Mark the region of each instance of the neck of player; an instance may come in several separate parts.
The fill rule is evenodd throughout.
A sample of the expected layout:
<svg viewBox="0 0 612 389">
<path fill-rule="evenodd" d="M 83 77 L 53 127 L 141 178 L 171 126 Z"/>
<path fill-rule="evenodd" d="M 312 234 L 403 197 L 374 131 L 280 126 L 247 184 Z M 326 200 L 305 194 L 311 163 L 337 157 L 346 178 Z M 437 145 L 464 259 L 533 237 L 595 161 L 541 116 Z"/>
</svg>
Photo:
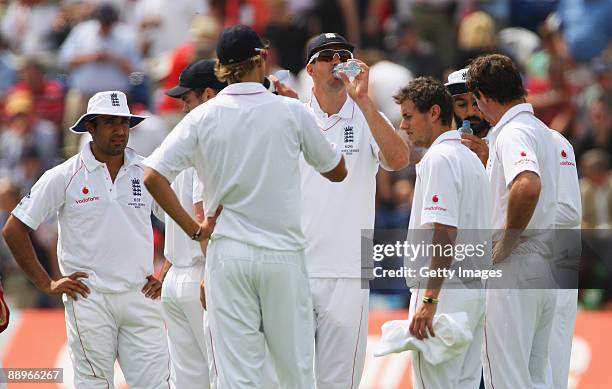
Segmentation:
<svg viewBox="0 0 612 389">
<path fill-rule="evenodd" d="M 106 164 L 108 170 L 113 183 L 119 171 L 119 169 L 124 165 L 124 157 L 125 151 L 117 155 L 110 155 L 103 152 L 94 142 L 90 142 L 91 150 L 95 158 L 99 161 Z"/>
<path fill-rule="evenodd" d="M 345 103 L 347 99 L 347 93 L 344 88 L 338 90 L 333 92 L 329 91 L 324 91 L 320 89 L 315 86 L 313 89 L 313 93 L 316 98 L 320 108 L 324 112 L 328 115 L 338 114 Z"/>
</svg>

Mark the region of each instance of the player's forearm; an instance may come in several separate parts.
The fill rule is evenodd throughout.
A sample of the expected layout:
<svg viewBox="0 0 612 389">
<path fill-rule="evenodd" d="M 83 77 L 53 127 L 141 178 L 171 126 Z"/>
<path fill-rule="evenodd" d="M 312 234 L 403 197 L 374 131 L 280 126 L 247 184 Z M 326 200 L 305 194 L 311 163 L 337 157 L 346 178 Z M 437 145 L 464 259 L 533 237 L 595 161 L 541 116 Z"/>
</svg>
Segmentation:
<svg viewBox="0 0 612 389">
<path fill-rule="evenodd" d="M 165 278 L 167 273 L 170 269 L 172 267 L 172 263 L 167 259 L 165 259 L 160 275 L 160 279 L 159 277 L 160 282 L 163 282 Z"/>
<path fill-rule="evenodd" d="M 52 280 L 47 272 L 40 263 L 36 254 L 29 235 L 29 229 L 23 223 L 13 216 L 10 216 L 3 229 L 2 234 L 15 260 L 30 280 L 34 283 L 36 287 L 43 291 L 47 290 Z"/>
<path fill-rule="evenodd" d="M 384 118 L 378 110 L 370 98 L 367 96 L 357 102 L 371 130 L 373 136 L 380 149 L 383 163 L 386 167 L 395 170 L 399 170 L 407 166 L 409 162 L 409 149 L 407 145 L 395 130 Z"/>
<path fill-rule="evenodd" d="M 509 192 L 508 199 L 508 203 L 506 227 L 506 232 L 511 232 L 520 233 L 526 228 L 534 213 L 538 202 L 541 188 L 541 184 L 539 176 L 532 172 L 527 171 L 520 174 L 514 181 Z"/>
<path fill-rule="evenodd" d="M 432 256 L 430 270 L 436 270 L 436 274 L 444 274 L 444 269 L 449 269 L 453 260 L 453 255 L 443 255 L 450 252 L 445 248 L 447 247 L 454 246 L 457 232 L 457 228 L 436 223 L 434 225 L 434 233 L 432 243 L 434 248 L 434 254 L 441 254 Z M 441 275 L 442 276 L 428 277 L 427 284 L 424 297 L 438 298 L 442 285 L 446 277 Z"/>
<path fill-rule="evenodd" d="M 198 230 L 200 226 L 195 219 L 193 219 L 181 205 L 175 193 L 168 182 L 163 176 L 153 169 L 147 168 L 144 179 L 145 185 L 155 200 L 174 221 L 191 237 Z"/>
</svg>

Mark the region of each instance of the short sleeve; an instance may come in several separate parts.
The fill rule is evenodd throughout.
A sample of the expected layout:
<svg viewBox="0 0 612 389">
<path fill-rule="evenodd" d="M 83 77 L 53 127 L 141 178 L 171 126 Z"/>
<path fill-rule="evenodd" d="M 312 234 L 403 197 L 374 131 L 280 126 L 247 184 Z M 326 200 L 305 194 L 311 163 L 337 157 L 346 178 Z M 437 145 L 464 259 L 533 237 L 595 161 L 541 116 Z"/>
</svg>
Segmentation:
<svg viewBox="0 0 612 389">
<path fill-rule="evenodd" d="M 460 183 L 459 170 L 453 168 L 450 160 L 445 156 L 435 152 L 435 150 L 430 150 L 430 154 L 421 162 L 420 170 L 419 174 L 421 187 L 421 192 L 423 195 L 423 208 L 421 211 L 421 227 L 430 227 L 435 223 L 456 227 L 458 226 L 459 203 Z"/>
<path fill-rule="evenodd" d="M 55 213 L 64 205 L 66 197 L 65 190 L 64 177 L 56 167 L 44 173 L 38 181 L 34 185 L 31 190 L 19 203 L 16 208 L 12 211 L 12 215 L 17 218 L 33 230 L 36 230 L 41 223 L 48 219 L 51 215 Z"/>
<path fill-rule="evenodd" d="M 514 128 L 502 132 L 499 136 L 496 142 L 496 150 L 497 156 L 502 162 L 506 186 L 508 187 L 519 174 L 525 171 L 531 171 L 541 176 L 540 169 L 540 163 L 536 154 L 537 150 L 535 138 L 526 131 L 519 128 Z"/>
<path fill-rule="evenodd" d="M 296 112 L 297 123 L 300 136 L 301 148 L 306 162 L 319 172 L 325 173 L 330 171 L 336 167 L 340 161 L 342 156 L 340 150 L 333 148 L 322 134 L 320 129 L 316 123 L 315 119 L 312 113 L 307 110 L 301 103 L 291 106 Z"/>
<path fill-rule="evenodd" d="M 148 157 L 143 160 L 143 164 L 155 170 L 166 178 L 170 183 L 173 182 L 177 175 L 186 168 L 193 167 L 193 158 L 197 145 L 197 127 L 198 123 L 192 115 L 188 115 L 183 118 L 164 140 L 160 146 Z"/>
<path fill-rule="evenodd" d="M 192 176 L 193 181 L 192 190 L 193 190 L 192 194 L 193 204 L 204 201 L 203 200 L 203 185 L 200 180 L 196 171 L 193 168 L 193 178 Z"/>
</svg>

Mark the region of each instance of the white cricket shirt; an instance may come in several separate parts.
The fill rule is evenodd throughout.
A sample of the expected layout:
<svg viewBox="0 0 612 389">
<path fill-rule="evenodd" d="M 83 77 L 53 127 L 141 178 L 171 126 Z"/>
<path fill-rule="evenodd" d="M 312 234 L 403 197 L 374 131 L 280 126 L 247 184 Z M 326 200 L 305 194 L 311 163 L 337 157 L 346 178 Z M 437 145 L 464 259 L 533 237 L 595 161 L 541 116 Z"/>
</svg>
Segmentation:
<svg viewBox="0 0 612 389">
<path fill-rule="evenodd" d="M 223 208 L 212 238 L 225 237 L 260 247 L 278 250 L 302 250 L 305 244 L 301 226 L 302 213 L 299 163 L 300 153 L 317 171 L 327 172 L 336 167 L 341 157 L 340 152 L 332 148 L 322 135 L 311 113 L 297 100 L 275 95 L 269 92 L 260 83 L 237 83 L 224 88 L 216 97 L 197 107 L 185 116 L 159 147 L 144 163 L 164 175 L 170 183 L 181 170 L 194 166 L 204 187 L 203 197 L 207 215 L 213 215 L 220 204 Z"/>
<path fill-rule="evenodd" d="M 461 137 L 459 131 L 451 130 L 441 134 L 432 144 L 416 167 L 416 177 L 407 240 L 412 245 L 432 242 L 432 235 L 418 230 L 433 230 L 434 223 L 456 227 L 458 232 L 454 245 L 482 244 L 487 257 L 490 258 L 491 233 L 491 205 L 488 178 L 482 163 L 476 155 L 461 143 Z M 424 259 L 428 267 L 431 256 L 427 254 Z M 408 286 L 414 286 L 416 279 L 408 280 Z M 415 269 L 414 264 L 406 265 Z"/>
<path fill-rule="evenodd" d="M 379 148 L 372 135 L 364 116 L 354 101 L 349 96 L 339 113 L 329 116 L 322 111 L 314 95 L 310 102 L 305 104 L 314 114 L 319 128 L 329 143 L 344 155 L 348 175 L 342 183 L 331 183 L 301 160 L 303 210 L 302 223 L 306 240 L 306 267 L 310 277 L 361 277 L 361 229 L 374 229 L 376 180 L 379 162 Z"/>
<path fill-rule="evenodd" d="M 569 141 L 561 134 L 557 131 L 550 129 L 557 146 L 557 156 L 559 163 L 558 198 L 556 224 L 556 229 L 566 229 L 579 228 L 581 224 L 582 216 L 581 196 L 574 150 Z"/>
<path fill-rule="evenodd" d="M 188 267 L 205 260 L 201 247 L 199 242 L 192 240 L 172 218 L 166 214 L 165 217 L 165 238 L 164 255 L 174 266 L 181 267 Z M 183 208 L 193 217 L 195 217 L 195 209 L 194 204 L 202 201 L 202 186 L 193 168 L 188 168 L 178 174 L 171 186 L 175 192 Z"/>
<path fill-rule="evenodd" d="M 144 168 L 141 162 L 142 158 L 129 148 L 125 149 L 125 161 L 113 183 L 105 164 L 95 159 L 88 144 L 79 153 L 63 163 L 45 172 L 32 189 L 13 211 L 13 215 L 34 230 L 53 213 L 57 213 L 59 227 L 57 252 L 61 273 L 66 276 L 78 271 L 87 273 L 90 277 L 82 280 L 94 289 L 105 292 L 122 292 L 145 284 L 147 276 L 153 274 L 153 236 L 150 216 L 153 200 L 143 183 Z"/>
<path fill-rule="evenodd" d="M 528 252 L 537 252 L 547 256 L 550 252 L 545 241 L 538 238 L 554 228 L 557 208 L 557 191 L 559 172 L 556 143 L 547 126 L 535 117 L 531 104 L 524 103 L 516 105 L 508 110 L 491 130 L 487 136 L 490 148 L 487 170 L 491 187 L 493 218 L 493 229 L 498 230 L 504 230 L 506 223 L 509 188 L 515 178 L 524 171 L 532 171 L 540 177 L 541 183 L 541 190 L 536 208 L 524 234 L 532 239 L 518 246 L 525 246 Z"/>
</svg>

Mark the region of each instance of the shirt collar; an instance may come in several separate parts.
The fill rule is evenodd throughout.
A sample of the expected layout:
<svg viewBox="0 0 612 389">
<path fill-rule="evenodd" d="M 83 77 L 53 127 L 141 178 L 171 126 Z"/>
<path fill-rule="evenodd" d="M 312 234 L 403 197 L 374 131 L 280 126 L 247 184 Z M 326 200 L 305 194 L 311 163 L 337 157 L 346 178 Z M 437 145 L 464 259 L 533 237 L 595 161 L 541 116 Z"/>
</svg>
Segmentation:
<svg viewBox="0 0 612 389">
<path fill-rule="evenodd" d="M 91 172 L 98 167 L 105 165 L 96 159 L 91 150 L 91 142 L 87 142 L 81 151 L 81 158 L 87 170 L 87 171 Z M 123 166 L 127 167 L 134 164 L 139 164 L 139 160 L 134 150 L 126 146 L 124 153 L 124 162 Z"/>
<path fill-rule="evenodd" d="M 490 130 L 488 135 L 491 134 L 496 133 L 502 129 L 507 123 L 520 113 L 524 112 L 528 112 L 532 114 L 534 113 L 533 106 L 529 103 L 522 103 L 514 106 L 507 110 L 502 116 L 496 125 Z"/>
<path fill-rule="evenodd" d="M 228 85 L 224 89 L 219 92 L 219 95 L 247 95 L 263 93 L 267 92 L 267 89 L 261 83 L 253 82 L 242 82 Z"/>
<path fill-rule="evenodd" d="M 461 137 L 459 131 L 455 130 L 451 130 L 442 133 L 436 138 L 430 147 L 430 148 L 445 141 L 450 140 L 461 140 Z"/>
<path fill-rule="evenodd" d="M 345 102 L 338 113 L 333 115 L 328 116 L 337 116 L 343 119 L 352 119 L 354 115 L 355 105 L 354 101 L 347 94 L 347 98 Z M 317 116 L 321 116 L 328 117 L 327 113 L 323 112 L 313 92 L 310 99 L 309 105 L 314 111 Z"/>
</svg>

